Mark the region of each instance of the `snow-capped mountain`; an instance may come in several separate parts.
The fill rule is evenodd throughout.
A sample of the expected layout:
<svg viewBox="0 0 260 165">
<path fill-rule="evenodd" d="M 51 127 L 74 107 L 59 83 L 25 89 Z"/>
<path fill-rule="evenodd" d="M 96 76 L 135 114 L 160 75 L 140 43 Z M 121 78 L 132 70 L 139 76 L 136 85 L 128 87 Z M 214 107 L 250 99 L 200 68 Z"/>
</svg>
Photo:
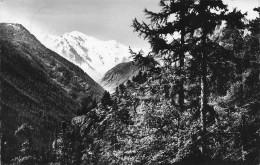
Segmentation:
<svg viewBox="0 0 260 165">
<path fill-rule="evenodd" d="M 80 32 L 75 31 L 68 33 L 66 33 L 62 36 L 46 35 L 40 38 L 40 40 L 45 46 L 59 54 L 68 60 L 79 66 L 81 68 L 96 81 L 99 82 L 105 73 L 110 69 L 122 62 L 126 62 L 130 60 L 130 55 L 128 47 L 121 44 L 114 40 L 106 41 L 102 41 L 97 39 L 93 37 L 88 36 Z"/>
</svg>

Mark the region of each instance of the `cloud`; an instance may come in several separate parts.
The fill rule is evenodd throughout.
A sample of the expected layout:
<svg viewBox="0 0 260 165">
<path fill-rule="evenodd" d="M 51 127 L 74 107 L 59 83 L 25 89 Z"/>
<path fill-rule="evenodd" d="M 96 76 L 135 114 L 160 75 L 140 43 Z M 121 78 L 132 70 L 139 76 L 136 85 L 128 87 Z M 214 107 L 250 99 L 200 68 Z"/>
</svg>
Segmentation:
<svg viewBox="0 0 260 165">
<path fill-rule="evenodd" d="M 113 39 L 125 45 L 133 47 L 149 49 L 149 44 L 137 35 L 130 26 L 134 18 L 136 18 L 140 21 L 146 21 L 146 17 L 143 11 L 144 7 L 152 11 L 157 11 L 161 8 L 158 7 L 158 1 L 154 0 L 0 0 L 0 22 L 13 22 L 22 24 L 30 31 L 35 34 L 44 33 L 58 35 L 75 30 L 80 31 L 88 35 L 93 36 L 102 40 L 109 40 Z M 235 1 L 227 0 L 223 0 L 232 7 L 238 7 L 238 9 L 248 10 L 252 10 L 253 7 L 259 6 L 259 0 L 233 0 Z M 258 13 L 251 11 L 247 13 L 249 14 L 253 13 L 257 14 Z"/>
<path fill-rule="evenodd" d="M 6 2 L 8 1 L 6 0 L 0 0 L 0 5 L 2 5 Z"/>
</svg>

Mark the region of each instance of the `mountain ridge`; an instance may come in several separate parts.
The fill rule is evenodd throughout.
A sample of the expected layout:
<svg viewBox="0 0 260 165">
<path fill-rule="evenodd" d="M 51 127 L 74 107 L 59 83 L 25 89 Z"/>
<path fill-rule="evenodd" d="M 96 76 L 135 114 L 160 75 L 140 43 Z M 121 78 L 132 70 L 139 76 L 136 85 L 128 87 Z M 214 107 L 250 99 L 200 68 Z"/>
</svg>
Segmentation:
<svg viewBox="0 0 260 165">
<path fill-rule="evenodd" d="M 101 85 L 102 85 L 104 89 L 112 93 L 114 92 L 115 88 L 121 84 L 126 82 L 129 80 L 130 80 L 139 73 L 140 69 L 139 67 L 135 65 L 133 61 L 129 61 L 131 62 L 126 62 L 120 63 L 115 66 L 105 73 L 105 74 L 101 81 Z"/>
<path fill-rule="evenodd" d="M 9 157 L 18 149 L 14 146 L 18 146 L 14 132 L 21 124 L 26 123 L 30 124 L 35 130 L 34 141 L 36 141 L 34 148 L 36 148 L 37 152 L 51 144 L 53 139 L 53 134 L 62 120 L 70 120 L 76 113 L 80 106 L 80 102 L 83 97 L 89 95 L 99 100 L 105 90 L 98 84 L 81 69 L 56 53 L 50 50 L 40 43 L 29 31 L 19 24 L 0 23 L 0 66 L 1 98 L 0 102 L 1 108 L 1 127 L 3 134 L 2 142 L 6 143 L 6 147 L 3 148 L 2 160 L 8 162 L 13 158 Z"/>
<path fill-rule="evenodd" d="M 44 45 L 62 56 L 73 63 L 81 68 L 96 81 L 99 82 L 105 73 L 110 69 L 116 65 L 122 62 L 127 62 L 131 59 L 128 47 L 114 40 L 103 41 L 90 36 L 88 36 L 80 32 L 76 31 L 71 31 L 73 32 L 66 33 L 61 36 L 49 35 L 42 36 L 40 40 L 41 40 Z"/>
</svg>

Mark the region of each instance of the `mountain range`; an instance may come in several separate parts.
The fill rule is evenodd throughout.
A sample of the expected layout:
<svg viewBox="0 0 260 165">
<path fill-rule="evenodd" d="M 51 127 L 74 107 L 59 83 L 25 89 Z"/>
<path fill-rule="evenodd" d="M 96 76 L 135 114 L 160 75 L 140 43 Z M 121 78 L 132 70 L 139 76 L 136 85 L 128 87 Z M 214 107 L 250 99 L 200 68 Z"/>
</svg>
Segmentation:
<svg viewBox="0 0 260 165">
<path fill-rule="evenodd" d="M 127 62 L 131 59 L 128 46 L 121 44 L 114 40 L 106 41 L 102 41 L 93 37 L 88 36 L 82 33 L 77 31 L 72 31 L 74 32 L 66 33 L 62 36 L 46 35 L 40 37 L 40 40 L 45 46 L 59 54 L 82 69 L 89 75 L 97 82 L 100 82 L 106 72 L 118 64 L 123 62 Z"/>
</svg>

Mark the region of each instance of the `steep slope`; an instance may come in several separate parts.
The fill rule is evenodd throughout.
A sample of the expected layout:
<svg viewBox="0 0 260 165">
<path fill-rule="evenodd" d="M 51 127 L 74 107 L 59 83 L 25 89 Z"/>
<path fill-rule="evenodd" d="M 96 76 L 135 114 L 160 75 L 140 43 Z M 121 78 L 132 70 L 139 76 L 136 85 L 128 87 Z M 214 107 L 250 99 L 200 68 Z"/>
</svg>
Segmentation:
<svg viewBox="0 0 260 165">
<path fill-rule="evenodd" d="M 2 159 L 7 162 L 13 158 L 19 142 L 14 137 L 14 131 L 23 123 L 28 123 L 34 127 L 36 148 L 38 151 L 51 145 L 53 134 L 59 127 L 60 122 L 63 120 L 71 119 L 74 113 L 79 107 L 79 99 L 87 94 L 100 99 L 104 89 L 99 85 L 78 67 L 44 46 L 31 34 L 22 26 L 18 24 L 10 24 L 0 23 L 0 56 L 1 64 L 0 69 L 1 91 L 1 112 L 0 116 L 2 124 L 3 135 L 2 144 L 6 144 L 2 149 Z"/>
<path fill-rule="evenodd" d="M 131 62 L 127 62 L 121 63 L 117 65 L 111 69 L 107 72 L 105 74 L 103 78 L 102 79 L 101 84 L 104 88 L 110 92 L 113 92 L 117 86 L 121 84 L 121 83 L 125 83 L 128 80 L 132 80 L 130 79 L 134 78 L 132 77 L 137 75 L 140 69 L 136 66 L 135 66 L 133 62 L 129 61 Z"/>
<path fill-rule="evenodd" d="M 43 44 L 47 47 L 61 55 L 68 60 L 79 66 L 81 68 L 96 81 L 99 82 L 106 71 L 107 71 L 116 65 L 120 63 L 129 61 L 130 55 L 128 47 L 125 46 L 113 40 L 109 41 L 102 41 L 97 39 L 93 37 L 88 36 L 80 32 L 75 31 L 66 33 L 62 36 L 46 35 L 40 39 Z"/>
</svg>

